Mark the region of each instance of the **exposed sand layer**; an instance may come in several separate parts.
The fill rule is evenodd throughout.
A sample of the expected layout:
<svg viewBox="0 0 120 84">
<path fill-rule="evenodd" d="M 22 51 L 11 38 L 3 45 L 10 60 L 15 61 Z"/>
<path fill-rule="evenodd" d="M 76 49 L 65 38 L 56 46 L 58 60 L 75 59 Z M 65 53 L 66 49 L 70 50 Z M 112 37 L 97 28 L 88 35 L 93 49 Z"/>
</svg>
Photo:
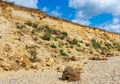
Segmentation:
<svg viewBox="0 0 120 84">
<path fill-rule="evenodd" d="M 0 80 L 0 84 L 120 84 L 120 57 L 113 57 L 109 58 L 106 62 L 106 60 L 104 61 L 88 61 L 86 65 L 82 68 L 84 68 L 84 73 L 81 74 L 81 80 L 76 82 L 72 82 L 62 81 L 61 78 L 61 74 L 63 73 L 56 72 L 51 70 L 49 71 L 43 71 L 45 72 L 39 71 L 31 71 L 33 70 L 29 71 L 21 70 L 14 72 L 16 71 L 2 72 L 1 71 Z"/>
</svg>

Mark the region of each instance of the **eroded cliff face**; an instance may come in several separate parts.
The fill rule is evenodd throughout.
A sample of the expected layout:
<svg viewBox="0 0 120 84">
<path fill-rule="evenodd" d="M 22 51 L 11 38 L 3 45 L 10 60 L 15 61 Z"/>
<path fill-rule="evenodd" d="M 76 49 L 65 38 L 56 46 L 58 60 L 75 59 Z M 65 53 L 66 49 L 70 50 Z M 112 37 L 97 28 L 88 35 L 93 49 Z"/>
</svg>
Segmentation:
<svg viewBox="0 0 120 84">
<path fill-rule="evenodd" d="M 56 18 L 48 15 L 38 10 L 34 9 L 30 9 L 22 7 L 17 6 L 10 4 L 2 2 L 1 1 L 0 7 L 1 5 L 0 11 L 0 15 L 8 20 L 10 20 L 10 19 L 14 21 L 23 21 L 23 22 L 27 21 L 31 21 L 35 23 L 41 24 L 42 25 L 46 25 L 46 24 L 54 28 L 60 29 L 62 31 L 67 31 L 70 37 L 74 37 L 84 39 L 102 39 L 106 40 L 108 39 L 120 41 L 120 35 L 118 34 L 111 33 L 107 31 L 96 28 L 92 28 L 88 26 L 82 25 L 76 24 L 78 23 L 73 23 L 69 21 L 62 19 Z"/>
<path fill-rule="evenodd" d="M 38 67 L 38 68 L 46 66 L 53 66 L 58 63 L 61 63 L 61 59 L 62 60 L 67 57 L 67 59 L 72 60 L 76 60 L 72 57 L 79 58 L 85 58 L 93 56 L 97 56 L 116 55 L 120 55 L 119 49 L 120 45 L 120 35 L 118 34 L 111 33 L 107 31 L 89 27 L 87 26 L 81 25 L 65 20 L 53 17 L 46 14 L 38 10 L 34 9 L 30 9 L 14 5 L 10 3 L 0 1 L 0 60 L 0 66 L 4 68 L 2 69 L 8 70 L 24 68 L 29 69 Z M 43 35 L 47 33 L 51 33 L 49 42 L 47 38 L 43 39 Z"/>
</svg>

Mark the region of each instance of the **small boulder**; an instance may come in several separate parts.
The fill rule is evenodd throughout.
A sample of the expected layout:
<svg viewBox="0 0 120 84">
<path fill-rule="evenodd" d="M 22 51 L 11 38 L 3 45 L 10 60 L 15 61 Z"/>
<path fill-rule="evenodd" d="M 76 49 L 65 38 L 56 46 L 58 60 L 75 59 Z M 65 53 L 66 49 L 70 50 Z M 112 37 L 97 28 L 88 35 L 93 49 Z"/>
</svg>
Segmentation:
<svg viewBox="0 0 120 84">
<path fill-rule="evenodd" d="M 64 70 L 62 76 L 63 81 L 64 80 L 71 81 L 76 81 L 80 80 L 80 74 L 82 69 L 80 68 L 74 68 L 70 66 L 67 66 Z"/>
<path fill-rule="evenodd" d="M 46 64 L 46 65 L 51 67 L 54 66 L 55 63 L 53 62 L 55 62 L 54 59 L 50 58 L 48 58 Z"/>
</svg>

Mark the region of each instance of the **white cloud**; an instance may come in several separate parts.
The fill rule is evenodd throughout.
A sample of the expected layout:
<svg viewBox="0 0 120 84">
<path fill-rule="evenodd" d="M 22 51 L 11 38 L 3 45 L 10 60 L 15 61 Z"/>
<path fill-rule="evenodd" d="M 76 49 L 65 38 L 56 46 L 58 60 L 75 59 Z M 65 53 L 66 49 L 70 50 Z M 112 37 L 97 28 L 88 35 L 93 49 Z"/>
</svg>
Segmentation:
<svg viewBox="0 0 120 84">
<path fill-rule="evenodd" d="M 97 25 L 101 28 L 112 32 L 116 32 L 120 33 L 120 18 L 116 18 L 116 17 L 112 19 L 114 20 L 110 23 L 105 23 L 101 25 Z"/>
<path fill-rule="evenodd" d="M 120 24 L 109 24 L 107 25 L 103 26 L 105 27 L 99 27 L 101 28 L 109 31 L 114 32 L 120 33 Z"/>
<path fill-rule="evenodd" d="M 82 11 L 78 11 L 76 15 L 77 18 L 86 18 Z"/>
<path fill-rule="evenodd" d="M 114 17 L 113 20 L 113 24 L 116 24 L 120 22 L 120 19 L 116 17 Z"/>
<path fill-rule="evenodd" d="M 43 10 L 41 11 L 47 12 L 49 10 L 47 9 L 49 8 L 45 7 L 41 9 Z"/>
<path fill-rule="evenodd" d="M 75 19 L 71 21 L 81 24 L 85 25 L 83 24 L 87 25 L 90 25 L 90 22 L 87 20 L 86 20 Z"/>
<path fill-rule="evenodd" d="M 102 13 L 110 13 L 114 16 L 115 16 L 119 17 L 120 13 L 120 5 L 119 4 L 120 0 L 69 0 L 69 7 L 71 7 L 77 9 L 79 13 L 81 11 L 85 16 L 90 17 L 98 15 Z"/>
<path fill-rule="evenodd" d="M 57 17 L 61 17 L 62 15 L 62 13 L 57 12 L 59 11 L 53 10 L 50 14 L 53 16 Z"/>
<path fill-rule="evenodd" d="M 120 32 L 120 6 L 119 4 L 120 0 L 69 0 L 69 7 L 76 9 L 76 15 L 73 21 L 80 23 L 81 23 L 89 25 L 90 24 L 89 19 L 93 17 L 104 13 L 110 14 L 114 15 L 112 16 L 114 17 L 112 22 L 107 22 L 103 24 L 97 26 L 107 30 L 115 32 Z"/>
<path fill-rule="evenodd" d="M 32 8 L 37 8 L 37 6 L 38 0 L 4 0 L 2 1 L 14 2 L 15 4 L 27 7 Z"/>
</svg>

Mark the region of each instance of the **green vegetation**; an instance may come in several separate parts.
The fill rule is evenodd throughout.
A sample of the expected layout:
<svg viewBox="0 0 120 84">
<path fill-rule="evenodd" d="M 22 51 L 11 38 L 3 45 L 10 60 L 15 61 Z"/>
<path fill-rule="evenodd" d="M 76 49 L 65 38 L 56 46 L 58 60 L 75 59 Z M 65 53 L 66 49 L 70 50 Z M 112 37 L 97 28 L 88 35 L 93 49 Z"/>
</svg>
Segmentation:
<svg viewBox="0 0 120 84">
<path fill-rule="evenodd" d="M 41 38 L 44 40 L 50 41 L 51 39 L 51 34 L 49 33 L 45 33 L 43 37 Z"/>
<path fill-rule="evenodd" d="M 105 46 L 109 49 L 113 47 L 110 43 L 106 42 L 105 43 L 104 42 Z"/>
<path fill-rule="evenodd" d="M 62 35 L 66 37 L 68 36 L 67 32 L 62 32 Z"/>
<path fill-rule="evenodd" d="M 72 44 L 78 44 L 78 40 L 77 39 L 73 39 Z"/>
<path fill-rule="evenodd" d="M 35 32 L 37 31 L 33 29 L 31 32 L 33 34 L 37 33 Z"/>
<path fill-rule="evenodd" d="M 32 26 L 32 22 L 28 21 L 25 23 L 23 23 L 29 26 Z"/>
<path fill-rule="evenodd" d="M 120 43 L 114 42 L 115 41 L 105 42 L 101 40 L 102 41 L 97 41 L 94 39 L 91 40 L 91 44 L 75 38 L 71 39 L 73 38 L 68 37 L 68 33 L 64 31 L 60 31 L 59 29 L 52 28 L 51 26 L 47 25 L 39 25 L 35 23 L 33 23 L 29 21 L 25 23 L 23 24 L 25 25 L 20 25 L 16 28 L 21 29 L 22 29 L 28 26 L 32 27 L 31 33 L 35 35 L 40 35 L 38 36 L 44 40 L 50 41 L 48 42 L 52 45 L 46 45 L 52 48 L 59 48 L 60 50 L 60 54 L 63 56 L 69 56 L 67 55 L 71 53 L 67 52 L 67 54 L 65 51 L 60 48 L 64 48 L 71 49 L 70 52 L 72 49 L 76 49 L 79 53 L 82 50 L 84 50 L 81 44 L 84 43 L 83 45 L 87 46 L 85 47 L 90 47 L 92 43 L 93 48 L 96 49 L 96 53 L 97 52 L 104 55 L 107 53 L 109 53 L 112 49 L 120 51 Z M 87 52 L 90 53 L 91 55 L 95 52 L 89 51 Z M 51 44 L 51 43 L 53 41 L 56 43 L 54 44 Z M 55 44 L 59 44 L 56 46 Z M 43 34 L 44 32 L 44 36 Z"/>
<path fill-rule="evenodd" d="M 71 45 L 70 44 L 70 48 L 73 48 L 75 46 Z"/>
<path fill-rule="evenodd" d="M 78 42 L 83 43 L 83 41 L 81 40 Z"/>
<path fill-rule="evenodd" d="M 53 44 L 51 45 L 50 46 L 50 47 L 55 48 L 56 48 L 58 47 L 54 44 Z"/>
<path fill-rule="evenodd" d="M 61 48 L 60 53 L 62 56 L 68 56 L 68 54 L 62 49 Z"/>
<path fill-rule="evenodd" d="M 119 52 L 120 50 L 120 43 L 114 42 L 113 43 L 114 48 L 116 48 Z"/>
<path fill-rule="evenodd" d="M 91 41 L 92 44 L 95 49 L 99 49 L 103 47 L 101 45 L 98 41 L 97 43 L 93 38 Z"/>
<path fill-rule="evenodd" d="M 54 41 L 57 41 L 59 39 L 56 37 L 55 36 Z"/>
<path fill-rule="evenodd" d="M 66 38 L 68 36 L 67 32 L 61 32 L 62 35 L 61 38 L 62 39 Z"/>
</svg>

